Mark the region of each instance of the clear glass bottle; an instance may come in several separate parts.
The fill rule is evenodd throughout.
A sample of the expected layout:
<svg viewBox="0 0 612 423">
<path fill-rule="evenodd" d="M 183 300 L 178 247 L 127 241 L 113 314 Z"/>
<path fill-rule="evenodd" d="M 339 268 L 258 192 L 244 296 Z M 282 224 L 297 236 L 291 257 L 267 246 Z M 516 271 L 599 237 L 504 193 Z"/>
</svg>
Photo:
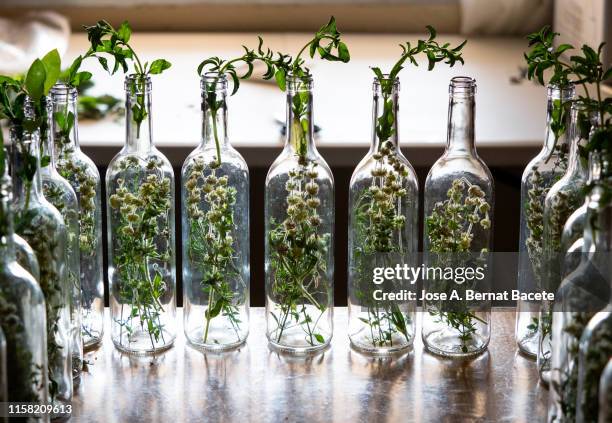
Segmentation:
<svg viewBox="0 0 612 423">
<path fill-rule="evenodd" d="M 404 294 L 407 290 L 416 293 L 416 284 L 406 280 L 394 279 L 373 283 L 374 267 L 415 266 L 417 262 L 418 240 L 418 185 L 415 171 L 400 150 L 398 140 L 398 110 L 399 80 L 384 79 L 380 82 L 376 77 L 373 84 L 373 131 L 371 149 L 358 165 L 352 175 L 349 194 L 348 293 L 349 319 L 349 337 L 353 348 L 369 353 L 384 354 L 412 347 L 414 341 L 417 299 L 389 300 L 380 297 L 385 294 Z"/>
<path fill-rule="evenodd" d="M 581 155 L 588 141 L 591 124 L 591 117 L 585 103 L 578 101 L 572 103 L 569 136 L 571 140 L 570 157 L 567 170 L 563 177 L 551 187 L 545 199 L 544 206 L 543 233 L 543 273 L 545 277 L 541 287 L 548 292 L 556 292 L 563 278 L 563 263 L 566 251 L 562 245 L 562 236 L 564 225 L 573 212 L 584 203 L 584 195 L 583 190 L 586 183 L 588 172 L 588 160 Z M 540 377 L 544 384 L 548 383 L 551 351 L 551 313 L 552 301 L 543 300 L 540 305 L 538 332 L 538 352 L 537 363 Z"/>
<path fill-rule="evenodd" d="M 43 196 L 40 166 L 40 141 L 37 133 L 30 133 L 18 127 L 11 127 L 11 138 L 13 149 L 13 187 L 15 207 L 15 229 L 35 251 L 40 270 L 39 283 L 45 298 L 47 333 L 48 390 L 50 402 L 57 405 L 67 405 L 71 403 L 73 391 L 70 328 L 70 307 L 72 290 L 67 276 L 65 252 L 66 248 L 66 228 L 60 213 Z M 26 115 L 32 111 L 26 106 Z"/>
<path fill-rule="evenodd" d="M 589 159 L 590 171 L 593 176 L 594 182 L 586 199 L 587 211 L 586 225 L 583 234 L 582 260 L 578 267 L 563 280 L 556 294 L 552 316 L 552 345 L 550 375 L 550 389 L 548 421 L 575 421 L 578 381 L 578 372 L 579 342 L 585 328 L 592 317 L 606 306 L 610 297 L 610 287 L 612 271 L 612 262 L 609 257 L 612 250 L 612 198 L 609 194 L 612 187 L 612 161 L 597 152 L 591 152 Z"/>
<path fill-rule="evenodd" d="M 201 79 L 202 110 L 203 114 L 201 144 L 187 157 L 182 170 L 182 225 L 184 307 L 184 328 L 186 337 L 192 344 L 213 350 L 223 350 L 241 345 L 247 338 L 249 327 L 249 175 L 246 163 L 238 151 L 230 145 L 227 135 L 227 77 L 218 73 L 206 73 Z"/>
<path fill-rule="evenodd" d="M 110 162 L 106 176 L 110 302 L 111 312 L 111 337 L 116 347 L 124 352 L 144 354 L 160 352 L 172 346 L 176 336 L 176 317 L 175 218 L 174 174 L 169 161 L 153 144 L 151 129 L 151 81 L 149 76 L 128 75 L 125 80 L 126 98 L 126 142 L 123 148 Z"/>
<path fill-rule="evenodd" d="M 67 231 L 66 256 L 66 269 L 71 289 L 70 314 L 71 327 L 70 332 L 72 360 L 72 373 L 74 379 L 79 380 L 83 364 L 83 347 L 81 333 L 81 306 L 79 243 L 79 208 L 76 195 L 70 184 L 57 172 L 54 149 L 53 128 L 53 115 L 54 109 L 50 97 L 44 97 L 42 101 L 42 120 L 40 132 L 41 150 L 41 156 L 47 163 L 41 167 L 40 171 L 44 196 L 61 214 Z"/>
<path fill-rule="evenodd" d="M 603 372 L 599 382 L 599 412 L 598 423 L 608 423 L 612 422 L 612 358 L 610 358 Z"/>
<path fill-rule="evenodd" d="M 305 353 L 322 349 L 329 345 L 333 334 L 333 283 L 334 183 L 331 170 L 317 150 L 313 138 L 312 103 L 312 80 L 309 75 L 299 76 L 290 74 L 287 78 L 287 129 L 285 147 L 268 171 L 265 187 L 265 252 L 267 337 L 273 348 L 293 353 Z"/>
<path fill-rule="evenodd" d="M 53 116 L 54 156 L 57 170 L 62 177 L 69 182 L 77 196 L 79 209 L 79 245 L 81 301 L 81 333 L 84 349 L 96 347 L 101 341 L 103 333 L 104 296 L 102 234 L 101 181 L 99 172 L 93 161 L 83 153 L 79 145 L 78 130 L 77 89 L 63 84 L 55 84 L 50 93 L 53 105 Z"/>
<path fill-rule="evenodd" d="M 47 353 L 45 307 L 43 294 L 36 280 L 17 262 L 11 201 L 11 183 L 8 173 L 8 167 L 4 165 L 4 173 L 0 175 L 0 326 L 2 333 L 2 361 L 0 398 L 1 402 L 27 402 L 48 403 L 47 366 Z M 32 419 L 26 421 L 48 421 L 48 415 L 38 420 Z M 10 390 L 7 390 L 7 384 L 10 380 Z"/>
<path fill-rule="evenodd" d="M 424 187 L 425 209 L 424 248 L 426 268 L 469 267 L 484 266 L 492 246 L 492 213 L 494 202 L 494 187 L 492 175 L 487 167 L 477 154 L 474 142 L 474 129 L 476 81 L 469 77 L 453 77 L 450 84 L 448 140 L 444 154 L 435 163 L 428 174 Z M 433 274 L 423 281 L 423 293 L 445 293 L 450 296 L 454 290 L 461 294 L 461 300 L 438 301 L 425 299 L 423 305 L 422 338 L 427 349 L 436 354 L 447 356 L 465 356 L 478 354 L 487 348 L 490 338 L 490 301 L 470 301 L 465 298 L 464 289 L 486 290 L 487 278 L 485 274 L 482 280 L 463 281 L 458 278 L 444 279 Z"/>
<path fill-rule="evenodd" d="M 608 362 L 612 355 L 612 303 L 609 303 L 605 310 L 597 313 L 589 322 L 582 335 L 579 348 L 577 393 L 576 404 L 576 422 L 597 422 L 598 415 L 599 381 Z M 612 232 L 607 236 L 612 239 Z M 612 214 L 612 207 L 610 213 Z"/>
<path fill-rule="evenodd" d="M 544 145 L 541 151 L 532 159 L 523 172 L 521 186 L 521 192 L 518 288 L 521 292 L 541 292 L 544 281 L 543 268 L 543 247 L 544 203 L 549 190 L 564 174 L 568 166 L 568 158 L 571 154 L 570 147 L 570 123 L 569 102 L 575 95 L 574 85 L 566 86 L 548 85 L 547 90 L 547 119 Z M 530 357 L 536 358 L 538 347 L 540 301 L 518 300 L 517 305 L 515 339 L 521 352 Z M 557 110 L 563 110 L 563 116 L 557 116 Z M 562 122 L 561 126 L 555 123 L 556 118 Z"/>
<path fill-rule="evenodd" d="M 24 239 L 15 233 L 13 235 L 13 242 L 15 246 L 17 261 L 24 269 L 34 277 L 37 282 L 40 278 L 40 272 L 38 262 L 34 251 Z"/>
</svg>

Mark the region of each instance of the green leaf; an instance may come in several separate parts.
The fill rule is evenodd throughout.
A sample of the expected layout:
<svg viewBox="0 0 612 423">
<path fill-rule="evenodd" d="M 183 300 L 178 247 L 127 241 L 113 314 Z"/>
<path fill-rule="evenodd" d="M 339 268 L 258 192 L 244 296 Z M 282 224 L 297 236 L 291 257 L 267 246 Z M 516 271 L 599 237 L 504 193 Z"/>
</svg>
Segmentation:
<svg viewBox="0 0 612 423">
<path fill-rule="evenodd" d="M 28 94 L 33 100 L 37 101 L 41 99 L 44 94 L 45 90 L 46 69 L 44 64 L 40 59 L 36 59 L 32 64 L 29 69 L 26 75 L 25 82 L 25 87 Z"/>
<path fill-rule="evenodd" d="M 128 21 L 124 21 L 119 27 L 117 31 L 117 38 L 123 42 L 127 44 L 128 43 L 131 36 L 132 31 Z"/>
<path fill-rule="evenodd" d="M 342 62 L 346 63 L 350 61 L 350 54 L 347 46 L 342 42 L 341 41 L 338 45 L 338 56 Z"/>
<path fill-rule="evenodd" d="M 318 334 L 314 334 L 314 336 L 319 343 L 325 343 L 325 341 L 324 337 L 320 334 L 316 333 Z"/>
<path fill-rule="evenodd" d="M 45 74 L 44 89 L 43 89 L 45 96 L 57 81 L 61 71 L 61 60 L 57 48 L 48 53 L 43 57 L 42 62 L 45 68 L 46 76 Z"/>
<path fill-rule="evenodd" d="M 50 161 L 50 156 L 49 156 L 46 155 L 41 158 L 41 164 L 40 164 L 43 168 L 49 165 Z"/>
<path fill-rule="evenodd" d="M 279 69 L 275 72 L 274 76 L 277 84 L 282 91 L 286 91 L 286 74 L 284 69 Z"/>
<path fill-rule="evenodd" d="M 158 59 L 154 61 L 153 61 L 150 66 L 149 71 L 150 74 L 160 74 L 165 70 L 171 67 L 171 63 L 164 59 Z"/>
</svg>

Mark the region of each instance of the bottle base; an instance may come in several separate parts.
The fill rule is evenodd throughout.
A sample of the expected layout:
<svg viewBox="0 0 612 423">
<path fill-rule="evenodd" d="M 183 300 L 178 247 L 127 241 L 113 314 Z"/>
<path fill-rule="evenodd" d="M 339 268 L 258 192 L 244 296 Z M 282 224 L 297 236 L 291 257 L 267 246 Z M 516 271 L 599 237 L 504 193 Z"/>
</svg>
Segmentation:
<svg viewBox="0 0 612 423">
<path fill-rule="evenodd" d="M 186 337 L 189 343 L 193 348 L 207 352 L 225 352 L 235 350 L 243 347 L 246 343 L 247 338 L 246 337 L 236 342 L 232 343 L 216 344 L 212 344 L 200 342 L 196 342 L 188 337 Z"/>
<path fill-rule="evenodd" d="M 477 334 L 473 334 L 472 339 L 468 345 L 462 344 L 457 335 L 451 331 L 445 330 L 433 331 L 427 335 L 423 334 L 422 338 L 425 347 L 429 352 L 439 356 L 451 358 L 458 358 L 473 357 L 481 354 L 488 349 L 489 338 L 481 336 Z"/>
<path fill-rule="evenodd" d="M 121 343 L 119 339 L 113 338 L 113 342 L 115 346 L 119 351 L 132 355 L 155 355 L 169 349 L 173 346 L 176 336 L 170 336 L 170 333 L 164 332 L 163 338 L 159 337 L 163 340 L 163 343 L 152 344 L 149 334 L 143 331 L 139 331 L 131 336 L 128 340 L 128 336 L 122 336 L 126 343 Z"/>
<path fill-rule="evenodd" d="M 331 338 L 325 343 L 312 346 L 291 346 L 280 344 L 270 340 L 268 342 L 269 348 L 274 351 L 280 353 L 299 356 L 303 356 L 315 354 L 321 352 L 325 350 L 330 347 L 331 342 Z"/>
<path fill-rule="evenodd" d="M 85 341 L 83 346 L 84 352 L 88 352 L 97 349 L 101 346 L 102 341 L 102 337 L 98 337 L 100 338 L 92 338 L 86 341 Z"/>
<path fill-rule="evenodd" d="M 370 345 L 366 345 L 360 344 L 350 341 L 350 345 L 352 349 L 362 354 L 376 356 L 385 356 L 408 352 L 413 350 L 413 344 L 404 344 L 399 346 L 385 347 L 377 347 Z"/>
<path fill-rule="evenodd" d="M 537 356 L 537 344 L 538 340 L 536 335 L 535 337 L 524 338 L 521 340 L 517 340 L 517 346 L 520 352 L 524 357 L 532 360 L 536 360 Z"/>
</svg>

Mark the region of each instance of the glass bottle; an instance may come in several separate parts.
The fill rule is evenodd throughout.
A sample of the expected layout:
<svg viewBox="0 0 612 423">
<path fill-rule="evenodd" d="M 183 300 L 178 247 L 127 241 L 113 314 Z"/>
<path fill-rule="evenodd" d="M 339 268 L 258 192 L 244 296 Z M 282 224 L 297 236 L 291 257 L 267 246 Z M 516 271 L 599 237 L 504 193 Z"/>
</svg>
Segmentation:
<svg viewBox="0 0 612 423">
<path fill-rule="evenodd" d="M 2 361 L 0 402 L 27 402 L 48 403 L 47 368 L 47 353 L 45 307 L 43 294 L 36 280 L 17 262 L 11 201 L 11 184 L 6 165 L 0 177 L 0 327 L 2 334 Z M 38 420 L 32 419 L 25 421 L 48 421 L 48 415 Z M 7 390 L 7 383 L 10 383 L 10 390 Z"/>
<path fill-rule="evenodd" d="M 69 405 L 73 394 L 70 328 L 70 317 L 71 287 L 67 276 L 65 252 L 66 246 L 66 228 L 60 213 L 45 198 L 42 192 L 42 186 L 40 166 L 40 141 L 37 132 L 31 133 L 14 126 L 10 131 L 13 148 L 13 187 L 15 207 L 15 229 L 35 251 L 40 270 L 39 283 L 45 298 L 47 331 L 46 338 L 47 342 L 48 384 L 49 400 L 56 405 Z M 26 115 L 32 115 L 30 107 L 26 105 Z"/>
<path fill-rule="evenodd" d="M 249 318 L 249 176 L 247 164 L 240 154 L 229 143 L 227 135 L 227 77 L 218 73 L 206 73 L 201 79 L 202 110 L 203 114 L 201 144 L 187 157 L 182 170 L 182 226 L 184 307 L 184 325 L 186 337 L 192 344 L 213 350 L 222 350 L 235 347 L 244 343 L 248 334 Z"/>
<path fill-rule="evenodd" d="M 79 145 L 78 130 L 77 89 L 64 84 L 55 84 L 50 93 L 53 105 L 53 123 L 54 157 L 57 170 L 62 177 L 69 182 L 77 196 L 79 209 L 79 245 L 81 300 L 81 330 L 82 342 L 85 349 L 92 348 L 101 343 L 103 332 L 104 297 L 102 233 L 101 192 L 101 181 L 99 172 L 93 161 L 83 153 Z"/>
<path fill-rule="evenodd" d="M 70 314 L 71 325 L 70 330 L 72 361 L 72 370 L 73 378 L 79 380 L 83 364 L 83 347 L 81 333 L 81 306 L 79 243 L 79 209 L 76 195 L 70 184 L 57 171 L 54 151 L 53 128 L 53 115 L 54 109 L 50 97 L 43 97 L 42 102 L 42 120 L 40 132 L 41 150 L 41 156 L 47 163 L 41 166 L 40 172 L 44 197 L 61 213 L 67 231 L 66 256 L 66 269 L 71 289 Z"/>
<path fill-rule="evenodd" d="M 116 348 L 129 353 L 156 353 L 172 346 L 176 336 L 176 305 L 174 179 L 172 167 L 166 157 L 154 146 L 151 131 L 151 81 L 149 76 L 129 75 L 125 79 L 126 99 L 126 142 L 123 148 L 110 162 L 106 176 L 109 270 L 109 280 L 111 315 L 111 336 Z"/>
<path fill-rule="evenodd" d="M 603 372 L 599 382 L 599 412 L 598 423 L 608 423 L 612 422 L 612 358 L 610 358 Z"/>
<path fill-rule="evenodd" d="M 592 422 L 597 421 L 598 414 L 599 382 L 605 367 L 612 354 L 612 303 L 609 303 L 605 310 L 598 312 L 589 322 L 582 335 L 579 348 L 577 393 L 576 404 L 576 422 Z M 612 232 L 607 236 L 612 238 Z"/>
<path fill-rule="evenodd" d="M 333 334 L 333 277 L 334 183 L 331 170 L 317 150 L 313 138 L 312 103 L 312 80 L 310 75 L 301 76 L 289 74 L 287 81 L 287 129 L 285 147 L 268 171 L 265 187 L 265 252 L 267 337 L 273 348 L 294 353 L 305 353 L 322 349 L 329 345 Z"/>
<path fill-rule="evenodd" d="M 348 294 L 349 316 L 349 338 L 353 347 L 364 352 L 382 354 L 413 347 L 417 299 L 387 300 L 380 296 L 387 294 L 405 294 L 407 290 L 416 293 L 415 281 L 395 279 L 373 282 L 374 268 L 408 266 L 414 267 L 417 261 L 418 241 L 418 185 L 415 171 L 400 150 L 398 140 L 398 110 L 399 80 L 384 79 L 379 81 L 376 77 L 373 84 L 373 131 L 371 149 L 358 165 L 352 175 L 349 194 Z"/>
<path fill-rule="evenodd" d="M 588 142 L 591 123 L 591 117 L 587 107 L 581 100 L 572 103 L 571 110 L 570 136 L 571 142 L 569 165 L 566 172 L 561 179 L 551 187 L 545 199 L 544 206 L 543 235 L 543 270 L 545 277 L 540 288 L 550 292 L 556 292 L 563 278 L 563 263 L 566 250 L 562 245 L 562 237 L 564 225 L 573 212 L 584 203 L 584 197 L 583 190 L 587 179 L 588 171 L 587 159 L 583 157 L 581 153 Z M 538 351 L 537 363 L 540 377 L 544 384 L 548 383 L 551 351 L 551 313 L 552 301 L 543 300 L 540 305 L 538 333 Z"/>
<path fill-rule="evenodd" d="M 485 267 L 492 244 L 492 214 L 494 199 L 494 188 L 492 174 L 476 152 L 474 141 L 475 100 L 476 88 L 475 80 L 469 77 L 453 77 L 450 84 L 448 140 L 444 154 L 436 162 L 428 173 L 424 189 L 425 209 L 424 247 L 426 268 L 466 267 Z M 487 279 L 483 269 L 479 269 L 484 275 L 480 281 L 475 277 L 468 281 L 455 277 L 443 278 L 433 272 L 424 279 L 423 288 L 425 295 L 446 293 L 449 297 L 448 301 L 424 300 L 423 307 L 422 339 L 427 349 L 436 354 L 447 356 L 464 356 L 478 354 L 487 348 L 490 338 L 490 301 L 471 301 L 465 297 L 465 290 L 486 291 Z M 450 300 L 453 290 L 459 293 L 461 300 Z"/>
<path fill-rule="evenodd" d="M 523 172 L 521 186 L 521 199 L 518 284 L 519 292 L 541 292 L 544 279 L 542 272 L 543 266 L 543 243 L 544 201 L 550 189 L 564 174 L 568 166 L 568 152 L 571 157 L 569 129 L 570 123 L 569 102 L 575 95 L 574 85 L 566 86 L 548 85 L 547 90 L 547 119 L 544 144 L 542 150 L 532 159 Z M 518 300 L 517 305 L 515 339 L 521 352 L 532 358 L 536 358 L 538 347 L 540 301 Z M 561 117 L 556 115 L 559 109 L 563 112 Z M 555 122 L 560 119 L 561 126 Z"/>
<path fill-rule="evenodd" d="M 552 316 L 552 345 L 550 375 L 550 391 L 548 417 L 548 421 L 575 421 L 578 381 L 579 341 L 589 321 L 596 313 L 607 305 L 611 294 L 612 261 L 610 257 L 612 250 L 612 198 L 609 194 L 612 187 L 612 161 L 597 152 L 592 152 L 589 157 L 589 164 L 594 182 L 586 199 L 587 215 L 583 237 L 582 258 L 578 267 L 563 280 L 556 294 Z"/>
</svg>

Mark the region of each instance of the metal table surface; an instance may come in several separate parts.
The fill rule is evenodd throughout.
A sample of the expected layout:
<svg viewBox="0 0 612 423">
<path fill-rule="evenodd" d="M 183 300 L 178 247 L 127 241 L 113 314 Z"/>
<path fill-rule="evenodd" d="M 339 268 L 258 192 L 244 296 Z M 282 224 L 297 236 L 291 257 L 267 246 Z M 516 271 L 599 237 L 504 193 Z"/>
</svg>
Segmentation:
<svg viewBox="0 0 612 423">
<path fill-rule="evenodd" d="M 488 351 L 473 359 L 454 360 L 441 358 L 425 352 L 419 335 L 411 352 L 390 357 L 378 358 L 366 356 L 351 349 L 347 337 L 347 308 L 335 308 L 335 335 L 330 348 L 314 356 L 300 357 L 279 354 L 269 349 L 266 340 L 263 308 L 251 308 L 251 332 L 246 344 L 238 350 L 224 353 L 206 353 L 188 346 L 182 333 L 182 324 L 173 348 L 155 358 L 125 355 L 114 348 L 108 332 L 110 321 L 107 308 L 105 338 L 102 347 L 86 354 L 88 364 L 74 398 L 72 422 L 201 422 L 443 422 L 472 421 L 511 422 L 544 421 L 547 391 L 537 383 L 536 364 L 517 353 L 513 339 L 514 309 L 496 309 L 492 314 L 492 338 Z M 182 323 L 182 309 L 177 317 Z"/>
</svg>

